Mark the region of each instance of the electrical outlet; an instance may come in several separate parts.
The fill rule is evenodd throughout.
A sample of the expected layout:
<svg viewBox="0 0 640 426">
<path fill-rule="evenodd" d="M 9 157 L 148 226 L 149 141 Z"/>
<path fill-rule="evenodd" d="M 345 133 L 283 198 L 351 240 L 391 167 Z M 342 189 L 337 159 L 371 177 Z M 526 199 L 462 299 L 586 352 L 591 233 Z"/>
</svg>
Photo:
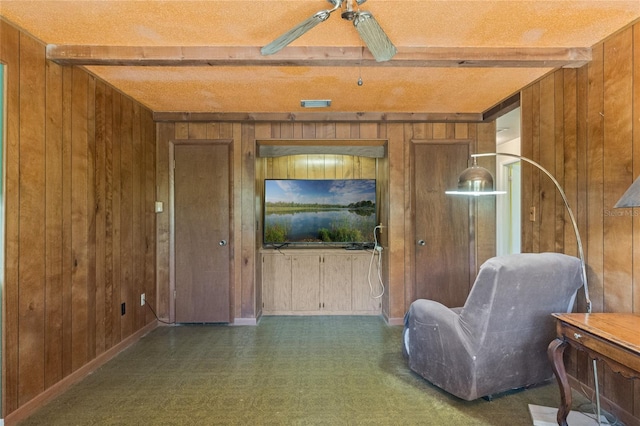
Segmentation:
<svg viewBox="0 0 640 426">
<path fill-rule="evenodd" d="M 146 297 L 145 293 L 142 293 L 140 296 L 140 306 L 144 306 L 146 302 Z"/>
<path fill-rule="evenodd" d="M 121 316 L 124 316 L 126 312 L 126 306 L 125 302 L 122 302 L 121 305 Z"/>
</svg>

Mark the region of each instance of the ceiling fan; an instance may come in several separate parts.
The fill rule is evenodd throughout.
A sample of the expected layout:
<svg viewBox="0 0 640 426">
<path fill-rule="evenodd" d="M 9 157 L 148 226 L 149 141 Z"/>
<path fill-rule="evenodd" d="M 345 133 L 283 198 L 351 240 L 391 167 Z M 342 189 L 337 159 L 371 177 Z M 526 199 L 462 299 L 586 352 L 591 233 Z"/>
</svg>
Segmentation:
<svg viewBox="0 0 640 426">
<path fill-rule="evenodd" d="M 261 49 L 261 55 L 270 55 L 279 51 L 320 23 L 326 21 L 333 12 L 344 7 L 341 17 L 346 20 L 352 21 L 362 39 L 374 57 L 377 62 L 388 61 L 394 56 L 397 50 L 371 13 L 366 11 L 353 10 L 354 1 L 358 6 L 367 0 L 326 0 L 335 6 L 332 9 L 322 10 L 316 13 L 312 16 L 291 29 Z"/>
</svg>

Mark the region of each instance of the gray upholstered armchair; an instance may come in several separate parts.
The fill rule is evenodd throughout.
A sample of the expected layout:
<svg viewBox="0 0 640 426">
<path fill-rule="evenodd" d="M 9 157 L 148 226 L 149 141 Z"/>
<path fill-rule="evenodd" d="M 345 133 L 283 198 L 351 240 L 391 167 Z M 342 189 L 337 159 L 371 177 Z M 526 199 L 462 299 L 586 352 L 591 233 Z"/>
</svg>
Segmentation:
<svg viewBox="0 0 640 426">
<path fill-rule="evenodd" d="M 491 258 L 482 265 L 471 291 L 463 307 L 450 309 L 435 301 L 421 299 L 413 302 L 405 317 L 403 351 L 411 369 L 433 384 L 464 400 L 471 400 L 542 382 L 554 376 L 545 350 L 555 336 L 554 321 L 550 313 L 571 312 L 577 291 L 582 285 L 581 263 L 578 258 L 556 253 L 526 253 Z"/>
</svg>

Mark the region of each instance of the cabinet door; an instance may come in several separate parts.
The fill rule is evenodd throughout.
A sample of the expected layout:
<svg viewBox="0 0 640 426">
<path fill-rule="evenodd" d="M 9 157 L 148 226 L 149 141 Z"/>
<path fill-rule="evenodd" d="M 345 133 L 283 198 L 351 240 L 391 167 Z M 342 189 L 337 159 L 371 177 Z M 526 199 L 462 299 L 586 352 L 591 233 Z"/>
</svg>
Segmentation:
<svg viewBox="0 0 640 426">
<path fill-rule="evenodd" d="M 382 292 L 382 288 L 378 278 L 378 270 L 377 268 L 378 256 L 377 254 L 371 263 L 371 254 L 366 255 L 354 255 L 352 265 L 352 310 L 357 313 L 377 313 L 381 311 L 381 297 L 373 298 Z M 371 272 L 369 270 L 371 265 Z"/>
<path fill-rule="evenodd" d="M 316 311 L 320 309 L 320 263 L 321 257 L 318 255 L 296 255 L 292 257 L 291 270 L 292 284 L 292 311 Z"/>
<path fill-rule="evenodd" d="M 263 260 L 262 271 L 263 293 L 264 310 L 268 312 L 281 311 L 290 311 L 292 304 L 292 287 L 291 264 L 291 256 L 279 254 L 263 254 Z"/>
<path fill-rule="evenodd" d="M 328 311 L 342 311 L 347 312 L 351 310 L 351 289 L 352 267 L 352 256 L 338 255 L 325 255 L 323 259 L 322 272 L 323 281 L 322 284 L 322 298 L 323 310 Z"/>
</svg>

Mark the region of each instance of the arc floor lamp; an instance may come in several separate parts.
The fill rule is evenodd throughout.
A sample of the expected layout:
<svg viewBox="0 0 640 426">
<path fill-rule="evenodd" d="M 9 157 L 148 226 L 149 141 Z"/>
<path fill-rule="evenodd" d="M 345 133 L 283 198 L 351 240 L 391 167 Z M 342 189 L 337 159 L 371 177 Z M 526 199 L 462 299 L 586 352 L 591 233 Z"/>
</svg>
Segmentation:
<svg viewBox="0 0 640 426">
<path fill-rule="evenodd" d="M 565 192 L 555 177 L 546 169 L 538 163 L 526 157 L 520 155 L 508 153 L 484 153 L 472 154 L 473 164 L 459 175 L 457 189 L 445 192 L 448 194 L 455 195 L 480 196 L 502 194 L 506 192 L 494 190 L 494 183 L 492 174 L 485 168 L 478 166 L 477 161 L 477 157 L 490 157 L 505 156 L 515 158 L 528 163 L 536 167 L 551 179 L 562 198 L 570 219 L 576 238 L 578 250 L 578 254 L 581 264 L 583 285 L 586 303 L 587 314 L 591 312 L 591 301 L 589 296 L 587 276 L 582 241 L 574 214 L 568 202 Z"/>
<path fill-rule="evenodd" d="M 475 196 L 502 194 L 506 191 L 495 191 L 493 177 L 488 170 L 477 165 L 477 157 L 490 157 L 505 156 L 515 158 L 533 165 L 551 179 L 562 198 L 570 219 L 576 238 L 579 256 L 581 264 L 583 284 L 585 296 L 587 313 L 591 313 L 592 305 L 589 296 L 585 261 L 582 242 L 575 217 L 562 187 L 552 174 L 540 164 L 524 156 L 508 153 L 492 153 L 486 153 L 472 154 L 473 164 L 461 173 L 458 180 L 458 186 L 456 190 L 446 191 L 447 194 Z M 627 208 L 640 207 L 640 175 L 634 181 L 615 205 L 614 208 Z M 601 424 L 601 413 L 598 383 L 597 364 L 594 358 L 593 365 L 598 424 Z"/>
</svg>

